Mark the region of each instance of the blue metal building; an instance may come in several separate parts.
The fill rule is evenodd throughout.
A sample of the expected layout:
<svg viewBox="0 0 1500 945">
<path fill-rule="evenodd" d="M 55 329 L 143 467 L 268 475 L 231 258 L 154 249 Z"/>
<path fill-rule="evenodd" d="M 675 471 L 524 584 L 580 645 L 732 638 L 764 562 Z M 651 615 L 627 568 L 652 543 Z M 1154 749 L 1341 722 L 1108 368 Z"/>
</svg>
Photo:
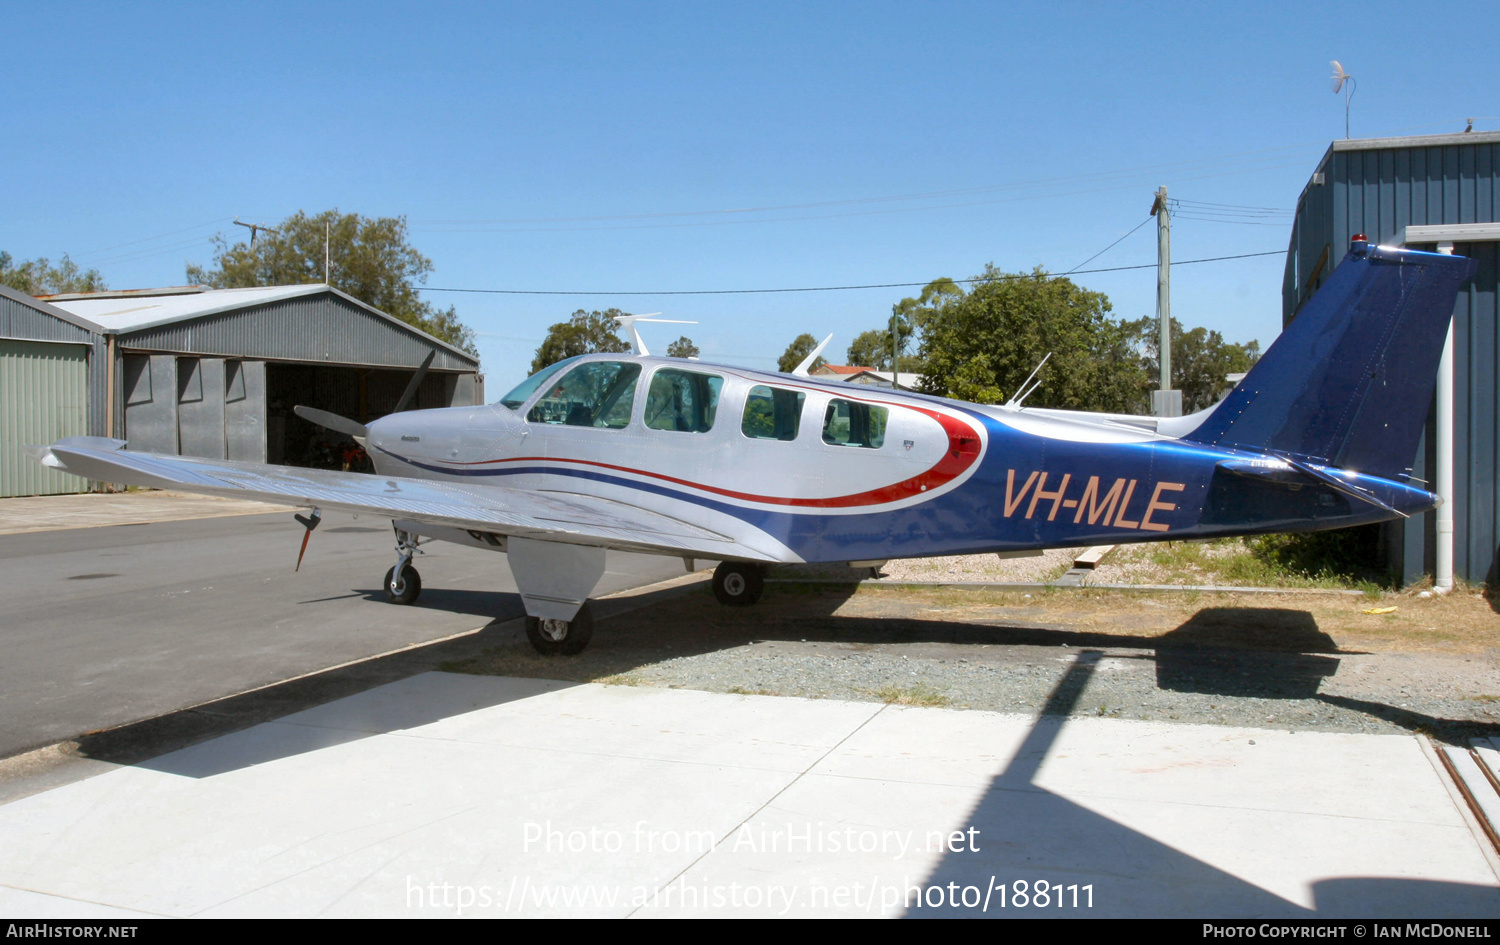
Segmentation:
<svg viewBox="0 0 1500 945">
<path fill-rule="evenodd" d="M 1500 449 L 1500 334 L 1497 329 L 1497 254 L 1500 232 L 1500 132 L 1333 141 L 1299 198 L 1288 251 L 1283 286 L 1283 324 L 1288 324 L 1343 258 L 1352 237 L 1362 233 L 1373 242 L 1450 251 L 1478 259 L 1477 273 L 1462 289 L 1455 309 L 1451 355 L 1454 366 L 1453 450 L 1453 572 L 1469 582 L 1500 583 Z M 1407 584 L 1434 572 L 1438 556 L 1435 512 L 1386 526 L 1385 543 L 1392 570 Z M 1413 476 L 1435 483 L 1438 463 L 1436 419 L 1433 415 L 1415 461 Z"/>
</svg>

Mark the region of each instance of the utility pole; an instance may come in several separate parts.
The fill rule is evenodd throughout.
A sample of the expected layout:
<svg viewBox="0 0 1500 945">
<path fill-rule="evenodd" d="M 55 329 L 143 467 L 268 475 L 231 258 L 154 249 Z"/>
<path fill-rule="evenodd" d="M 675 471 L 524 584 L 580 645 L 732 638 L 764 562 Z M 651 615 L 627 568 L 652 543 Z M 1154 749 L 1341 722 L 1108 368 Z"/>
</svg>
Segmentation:
<svg viewBox="0 0 1500 945">
<path fill-rule="evenodd" d="M 892 356 L 891 364 L 893 388 L 899 387 L 899 371 L 898 362 L 899 354 L 898 325 L 897 316 L 893 313 L 890 324 L 891 330 Z"/>
<path fill-rule="evenodd" d="M 1181 392 L 1171 388 L 1170 253 L 1170 216 L 1166 186 L 1161 186 L 1156 193 L 1151 213 L 1158 220 L 1158 265 L 1157 314 L 1159 329 L 1160 388 L 1152 393 L 1152 413 L 1159 417 L 1176 417 L 1182 414 Z"/>
<path fill-rule="evenodd" d="M 325 220 L 325 284 L 331 286 L 330 266 L 329 261 L 330 253 L 329 249 L 330 221 Z"/>
<path fill-rule="evenodd" d="M 241 222 L 236 216 L 233 224 L 244 226 L 250 230 L 251 234 L 250 244 L 253 248 L 257 232 L 263 230 L 272 234 L 279 231 L 264 224 L 254 224 Z"/>
</svg>

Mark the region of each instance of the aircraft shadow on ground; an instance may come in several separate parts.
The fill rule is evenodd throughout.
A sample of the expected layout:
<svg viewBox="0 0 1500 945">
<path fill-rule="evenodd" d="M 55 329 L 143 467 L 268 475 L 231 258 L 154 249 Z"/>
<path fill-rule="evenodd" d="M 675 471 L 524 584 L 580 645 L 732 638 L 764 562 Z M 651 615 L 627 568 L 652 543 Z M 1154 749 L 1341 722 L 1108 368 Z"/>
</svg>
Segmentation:
<svg viewBox="0 0 1500 945">
<path fill-rule="evenodd" d="M 304 677 L 78 739 L 81 753 L 105 762 L 171 768 L 171 753 L 200 741 L 267 722 L 419 673 L 441 668 L 466 667 L 501 654 L 499 667 L 476 671 L 576 683 L 639 671 L 662 659 L 728 650 L 753 643 L 925 644 L 1062 647 L 1102 650 L 1140 649 L 1143 653 L 1111 656 L 1155 660 L 1157 685 L 1161 690 L 1250 698 L 1309 699 L 1368 714 L 1404 728 L 1461 743 L 1473 735 L 1500 735 L 1500 726 L 1438 718 L 1399 707 L 1318 693 L 1321 681 L 1337 672 L 1339 649 L 1306 611 L 1275 608 L 1208 608 L 1164 636 L 1071 629 L 1062 626 L 1000 620 L 986 623 L 838 615 L 837 611 L 856 589 L 834 586 L 760 616 L 757 608 L 708 608 L 700 620 L 663 620 L 654 604 L 687 594 L 708 595 L 706 587 L 645 594 L 646 606 L 617 599 L 594 602 L 599 624 L 592 646 L 580 657 L 540 657 L 530 650 L 518 621 L 499 616 L 479 632 Z M 174 773 L 202 776 L 363 738 L 378 730 L 338 731 L 309 726 L 300 737 L 265 743 L 250 754 L 206 768 L 198 761 Z M 417 606 L 466 608 L 483 615 L 523 613 L 515 593 L 430 590 Z M 465 701 L 461 706 L 416 699 L 397 721 L 380 731 L 415 727 L 482 706 Z M 1228 644 L 1245 640 L 1244 626 L 1256 626 L 1252 646 Z M 1054 699 L 1043 714 L 1064 703 Z"/>
<path fill-rule="evenodd" d="M 411 699 L 395 711 L 383 709 L 379 725 L 340 729 L 312 726 L 277 726 L 278 738 L 244 740 L 236 751 L 220 754 L 184 751 L 203 742 L 242 731 L 381 686 L 467 660 L 495 650 L 529 650 L 519 616 L 525 614 L 518 593 L 431 589 L 410 609 L 416 620 L 424 607 L 448 609 L 472 608 L 469 612 L 493 619 L 477 632 L 422 645 L 283 682 L 104 731 L 86 734 L 76 739 L 79 755 L 108 763 L 141 766 L 189 777 L 205 777 L 387 732 L 417 727 L 465 712 L 529 697 L 547 689 L 574 684 L 556 674 L 534 673 L 502 695 L 484 689 L 491 701 L 475 700 L 472 689 L 453 700 Z M 595 608 L 604 619 L 635 605 L 648 607 L 682 593 L 682 589 L 668 589 L 597 602 Z M 567 665 L 567 659 L 542 661 L 542 665 Z"/>
<path fill-rule="evenodd" d="M 524 616 L 525 612 L 520 594 L 513 592 L 435 588 L 423 588 L 417 601 L 410 606 L 418 613 L 422 610 L 432 610 L 453 613 L 462 613 L 502 621 Z M 369 601 L 385 603 L 387 598 L 383 587 L 361 589 L 351 594 Z"/>
<path fill-rule="evenodd" d="M 1471 737 L 1500 736 L 1500 724 L 1441 718 L 1395 706 L 1320 693 L 1318 688 L 1337 673 L 1342 656 L 1363 655 L 1361 650 L 1341 650 L 1306 610 L 1268 607 L 1205 608 L 1165 635 L 1071 629 L 1063 625 L 1001 619 L 986 622 L 841 615 L 838 610 L 855 592 L 854 586 L 832 585 L 816 592 L 800 592 L 792 609 L 780 600 L 776 608 L 724 608 L 708 619 L 692 621 L 662 620 L 640 611 L 601 625 L 588 652 L 561 670 L 584 670 L 577 678 L 624 675 L 645 669 L 665 656 L 688 656 L 765 642 L 851 644 L 859 647 L 892 644 L 923 645 L 1069 647 L 1143 651 L 1112 656 L 1154 661 L 1157 687 L 1164 691 L 1256 699 L 1311 700 L 1370 715 L 1400 727 L 1465 746 Z"/>
<path fill-rule="evenodd" d="M 1311 910 L 1035 784 L 1038 773 L 1079 701 L 1102 653 L 1087 649 L 1077 655 L 1014 756 L 970 812 L 961 829 L 975 828 L 979 849 L 946 854 L 933 871 L 907 895 L 905 917 L 1070 918 L 1086 917 L 1311 918 L 1465 918 L 1493 915 L 1500 906 L 1500 894 L 1493 886 L 1381 877 L 1342 877 L 1314 883 Z M 980 902 L 991 884 L 1007 884 L 1012 904 L 998 909 L 999 898 L 993 889 L 988 910 L 951 904 L 951 897 L 973 887 L 972 902 Z M 1049 906 L 1014 906 L 1014 883 L 1022 879 L 1033 894 L 1039 881 L 1049 885 Z M 1092 908 L 1077 907 L 1070 887 L 1092 886 Z M 1296 838 L 1282 838 L 1282 844 L 1295 849 Z"/>
</svg>

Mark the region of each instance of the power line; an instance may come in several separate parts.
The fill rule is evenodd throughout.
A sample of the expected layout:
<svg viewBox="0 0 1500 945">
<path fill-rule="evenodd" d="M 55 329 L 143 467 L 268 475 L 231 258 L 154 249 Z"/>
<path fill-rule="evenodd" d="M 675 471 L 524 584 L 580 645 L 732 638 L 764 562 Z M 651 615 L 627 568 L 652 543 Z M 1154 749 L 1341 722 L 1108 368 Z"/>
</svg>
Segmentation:
<svg viewBox="0 0 1500 945">
<path fill-rule="evenodd" d="M 1131 172 L 1112 173 L 1054 179 L 1048 186 L 1058 186 L 1067 181 L 1101 184 L 1091 188 L 1051 192 L 1020 193 L 982 200 L 818 214 L 805 216 L 779 217 L 738 216 L 742 211 L 697 211 L 680 214 L 637 214 L 640 219 L 667 216 L 701 216 L 714 215 L 719 218 L 686 222 L 632 222 L 606 225 L 544 226 L 533 225 L 497 227 L 483 225 L 486 221 L 411 223 L 412 229 L 448 233 L 521 233 L 584 232 L 647 229 L 717 227 L 721 226 L 831 220 L 850 217 L 912 213 L 1084 195 L 1136 188 L 1137 183 L 1104 183 L 1116 180 L 1140 179 L 1143 175 Z M 1190 177 L 1177 176 L 1175 180 L 1184 181 L 1230 176 L 1249 172 L 1301 165 L 1301 158 L 1280 163 L 1260 164 L 1200 174 Z M 871 198 L 871 201 L 849 201 L 855 203 L 899 198 Z M 758 211 L 775 208 L 753 208 Z"/>
<path fill-rule="evenodd" d="M 943 198 L 1077 182 L 1112 180 L 1149 173 L 1160 174 L 1176 169 L 1216 164 L 1235 158 L 1250 158 L 1323 145 L 1322 140 L 1215 155 L 1161 164 L 972 187 L 929 191 L 905 194 L 786 204 L 703 210 L 584 216 L 436 220 L 411 220 L 412 227 L 475 226 L 506 224 L 609 222 L 661 218 L 731 215 Z"/>
<path fill-rule="evenodd" d="M 1143 226 L 1153 218 L 1149 216 L 1145 218 L 1135 227 L 1100 251 L 1093 255 L 1062 275 L 1066 275 L 1078 272 L 1080 268 L 1107 252 Z"/>
<path fill-rule="evenodd" d="M 1186 212 L 1173 214 L 1173 219 L 1244 225 L 1268 226 L 1286 228 L 1290 226 L 1290 221 L 1269 221 L 1194 215 Z"/>
<path fill-rule="evenodd" d="M 440 287 L 417 287 L 418 291 L 484 294 L 565 296 L 668 296 L 795 293 L 917 287 L 927 286 L 933 279 L 921 282 L 786 288 L 697 290 L 635 291 L 579 291 L 486 289 Z M 1284 250 L 1272 251 L 1175 261 L 1174 266 L 1284 254 Z M 1156 263 L 1073 271 L 1061 275 L 1102 273 L 1156 268 Z M 992 281 L 987 277 L 951 280 L 956 283 L 975 283 Z M 1033 278 L 1032 273 L 1004 274 L 1003 279 Z"/>
<path fill-rule="evenodd" d="M 1190 199 L 1174 198 L 1174 204 L 1199 209 L 1210 209 L 1223 212 L 1238 212 L 1253 215 L 1287 215 L 1295 212 L 1290 208 L 1260 207 L 1241 205 L 1224 204 Z"/>
<path fill-rule="evenodd" d="M 223 218 L 216 219 L 178 230 L 171 231 L 153 236 L 129 241 L 90 251 L 84 254 L 79 258 L 87 259 L 113 250 L 166 238 L 224 222 Z"/>
</svg>

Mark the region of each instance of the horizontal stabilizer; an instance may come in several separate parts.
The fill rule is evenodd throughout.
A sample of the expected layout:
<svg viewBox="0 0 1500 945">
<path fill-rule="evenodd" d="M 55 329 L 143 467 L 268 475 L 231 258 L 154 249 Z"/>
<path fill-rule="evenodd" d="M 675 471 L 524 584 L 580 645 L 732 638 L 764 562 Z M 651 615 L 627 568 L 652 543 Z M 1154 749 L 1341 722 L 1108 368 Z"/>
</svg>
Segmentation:
<svg viewBox="0 0 1500 945">
<path fill-rule="evenodd" d="M 1288 457 L 1276 459 L 1260 459 L 1226 460 L 1217 464 L 1220 468 L 1243 477 L 1292 486 L 1307 485 L 1309 480 L 1326 486 L 1342 494 L 1403 518 L 1409 515 L 1370 492 L 1339 477 L 1329 470 Z"/>
</svg>

